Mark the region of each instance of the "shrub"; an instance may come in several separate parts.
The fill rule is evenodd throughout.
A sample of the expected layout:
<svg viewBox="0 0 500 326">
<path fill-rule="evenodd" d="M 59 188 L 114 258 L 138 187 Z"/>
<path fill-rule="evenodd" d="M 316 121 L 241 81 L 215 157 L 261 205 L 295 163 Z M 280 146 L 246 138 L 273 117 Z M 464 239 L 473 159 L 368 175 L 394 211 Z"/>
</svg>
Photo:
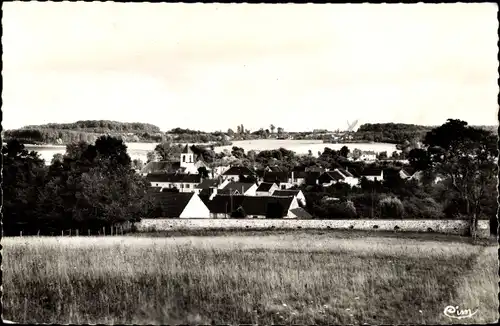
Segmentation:
<svg viewBox="0 0 500 326">
<path fill-rule="evenodd" d="M 402 218 L 403 216 L 404 211 L 404 207 L 402 203 L 398 198 L 394 197 L 386 197 L 382 199 L 381 199 L 379 203 L 379 208 L 383 217 L 392 218 Z"/>
<path fill-rule="evenodd" d="M 445 213 L 443 211 L 443 206 L 431 198 L 422 198 L 412 197 L 403 201 L 405 216 L 409 218 L 430 219 L 441 219 L 445 217 Z"/>
</svg>

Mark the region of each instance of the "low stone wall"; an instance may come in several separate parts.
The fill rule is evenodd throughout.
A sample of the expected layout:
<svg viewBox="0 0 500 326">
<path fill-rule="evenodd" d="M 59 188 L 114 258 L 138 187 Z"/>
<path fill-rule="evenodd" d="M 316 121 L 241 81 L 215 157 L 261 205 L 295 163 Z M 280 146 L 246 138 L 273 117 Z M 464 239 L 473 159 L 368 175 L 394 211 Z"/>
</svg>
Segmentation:
<svg viewBox="0 0 500 326">
<path fill-rule="evenodd" d="M 419 232 L 433 232 L 449 234 L 462 235 L 469 233 L 470 222 L 466 220 L 371 220 L 367 219 L 357 220 L 309 220 L 289 219 L 285 220 L 281 219 L 172 219 L 144 219 L 136 225 L 138 231 L 143 232 L 172 230 L 193 229 L 267 229 L 271 228 L 280 229 L 338 229 L 367 230 Z M 490 231 L 488 220 L 478 220 L 478 237 L 489 237 Z"/>
</svg>

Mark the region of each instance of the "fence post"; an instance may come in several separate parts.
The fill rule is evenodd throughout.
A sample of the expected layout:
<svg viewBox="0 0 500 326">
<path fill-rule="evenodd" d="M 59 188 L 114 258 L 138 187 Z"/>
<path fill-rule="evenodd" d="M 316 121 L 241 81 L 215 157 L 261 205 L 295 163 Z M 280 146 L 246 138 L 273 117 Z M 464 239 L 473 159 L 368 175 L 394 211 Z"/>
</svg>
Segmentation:
<svg viewBox="0 0 500 326">
<path fill-rule="evenodd" d="M 38 230 L 37 235 L 38 236 L 40 236 L 40 230 Z"/>
<path fill-rule="evenodd" d="M 79 236 L 79 231 L 80 230 L 76 229 L 76 236 Z"/>
<path fill-rule="evenodd" d="M 22 237 L 22 229 L 20 232 L 20 237 Z"/>
<path fill-rule="evenodd" d="M 105 237 L 105 227 L 103 227 L 103 234 Z"/>
<path fill-rule="evenodd" d="M 64 232 L 65 231 L 61 230 L 61 236 L 64 236 Z"/>
<path fill-rule="evenodd" d="M 72 234 L 72 229 L 69 229 L 69 236 L 73 235 Z"/>
<path fill-rule="evenodd" d="M 111 236 L 113 236 L 113 228 L 112 224 L 110 228 Z"/>
</svg>

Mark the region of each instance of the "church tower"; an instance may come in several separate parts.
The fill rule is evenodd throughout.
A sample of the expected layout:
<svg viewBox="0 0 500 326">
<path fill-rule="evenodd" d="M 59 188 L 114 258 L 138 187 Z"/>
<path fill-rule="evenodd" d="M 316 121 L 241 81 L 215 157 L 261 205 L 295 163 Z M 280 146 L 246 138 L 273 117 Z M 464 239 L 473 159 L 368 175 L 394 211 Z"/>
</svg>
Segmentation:
<svg viewBox="0 0 500 326">
<path fill-rule="evenodd" d="M 192 170 L 195 164 L 194 158 L 194 154 L 190 148 L 189 147 L 187 144 L 181 153 L 181 159 L 180 166 L 186 168 L 186 170 Z"/>
</svg>

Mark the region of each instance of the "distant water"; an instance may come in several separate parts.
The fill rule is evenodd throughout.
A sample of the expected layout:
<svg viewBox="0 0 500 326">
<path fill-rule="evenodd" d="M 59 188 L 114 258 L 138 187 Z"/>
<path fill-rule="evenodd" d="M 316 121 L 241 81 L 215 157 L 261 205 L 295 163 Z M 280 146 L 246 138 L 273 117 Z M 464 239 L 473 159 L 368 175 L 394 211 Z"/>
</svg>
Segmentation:
<svg viewBox="0 0 500 326">
<path fill-rule="evenodd" d="M 315 157 L 318 155 L 318 151 L 323 152 L 324 148 L 328 147 L 337 151 L 345 145 L 351 150 L 357 148 L 363 151 L 369 151 L 380 152 L 387 151 L 389 157 L 393 151 L 398 151 L 394 144 L 380 143 L 349 143 L 345 144 L 341 143 L 333 144 L 323 143 L 317 140 L 287 140 L 265 139 L 259 140 L 233 141 L 233 145 L 219 147 L 215 147 L 215 152 L 221 152 L 226 149 L 231 151 L 233 146 L 242 147 L 246 152 L 250 150 L 256 150 L 256 151 L 277 149 L 281 147 L 291 150 L 299 154 L 307 154 L 310 149 Z M 46 164 L 50 164 L 54 154 L 65 154 L 65 145 L 25 145 L 26 149 L 36 151 L 40 153 L 41 157 L 45 160 Z M 147 157 L 147 153 L 153 150 L 158 143 L 141 143 L 126 143 L 128 149 L 128 153 L 132 160 L 139 159 L 145 162 Z"/>
</svg>

